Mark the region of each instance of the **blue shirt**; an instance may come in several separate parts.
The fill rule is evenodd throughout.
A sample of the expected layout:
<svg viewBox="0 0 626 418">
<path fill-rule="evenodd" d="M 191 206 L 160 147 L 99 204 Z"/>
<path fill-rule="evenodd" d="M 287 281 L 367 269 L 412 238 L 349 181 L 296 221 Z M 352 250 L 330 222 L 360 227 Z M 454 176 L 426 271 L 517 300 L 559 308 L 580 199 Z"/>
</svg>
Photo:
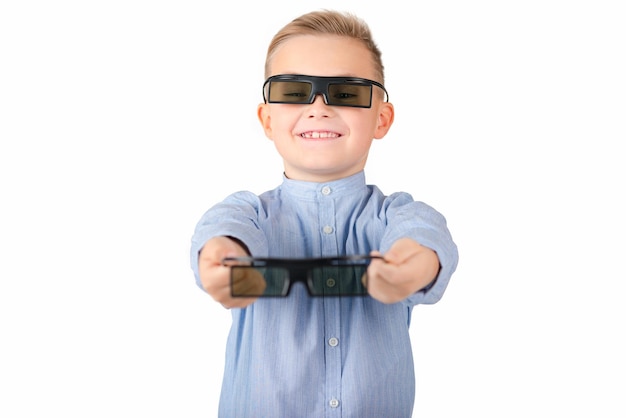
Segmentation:
<svg viewBox="0 0 626 418">
<path fill-rule="evenodd" d="M 396 418 L 411 417 L 415 393 L 415 381 L 409 327 L 413 305 L 421 303 L 433 304 L 440 299 L 457 264 L 458 254 L 443 216 L 426 204 L 414 201 L 409 194 L 401 192 L 385 196 L 376 186 L 366 185 L 364 171 L 347 178 L 326 183 L 301 182 L 285 178 L 279 187 L 258 196 L 250 192 L 236 192 L 207 211 L 199 221 L 192 239 L 191 262 L 198 286 L 198 253 L 207 240 L 216 236 L 232 236 L 244 242 L 254 257 L 315 257 L 364 254 L 377 249 L 384 254 L 398 238 L 408 237 L 436 251 L 442 267 L 433 286 L 417 293 L 401 303 L 383 304 L 370 297 L 343 297 L 311 298 L 303 286 L 295 285 L 287 298 L 261 298 L 245 309 L 232 309 L 232 327 L 229 335 L 219 410 L 220 418 L 286 418 L 321 417 Z"/>
</svg>

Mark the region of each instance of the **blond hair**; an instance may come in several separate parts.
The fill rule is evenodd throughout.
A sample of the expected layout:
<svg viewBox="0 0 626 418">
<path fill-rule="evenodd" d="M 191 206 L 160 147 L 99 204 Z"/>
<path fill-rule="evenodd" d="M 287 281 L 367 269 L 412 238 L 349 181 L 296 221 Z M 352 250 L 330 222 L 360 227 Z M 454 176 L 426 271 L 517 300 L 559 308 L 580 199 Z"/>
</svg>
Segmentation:
<svg viewBox="0 0 626 418">
<path fill-rule="evenodd" d="M 282 43 L 293 37 L 301 35 L 333 35 L 344 36 L 361 41 L 364 45 L 371 53 L 377 77 L 379 82 L 384 83 L 384 67 L 382 62 L 381 53 L 377 45 L 374 41 L 369 27 L 365 21 L 350 13 L 345 13 L 328 10 L 309 12 L 293 20 L 278 31 L 271 41 L 267 51 L 265 66 L 265 76 L 270 77 L 270 67 L 271 61 L 277 49 Z"/>
</svg>

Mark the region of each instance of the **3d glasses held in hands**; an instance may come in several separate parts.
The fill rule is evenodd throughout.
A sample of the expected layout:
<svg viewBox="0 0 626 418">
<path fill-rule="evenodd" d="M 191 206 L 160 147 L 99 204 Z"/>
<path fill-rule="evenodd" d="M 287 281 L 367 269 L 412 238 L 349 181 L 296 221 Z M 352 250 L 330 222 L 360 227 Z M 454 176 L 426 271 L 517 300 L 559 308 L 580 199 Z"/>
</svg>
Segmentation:
<svg viewBox="0 0 626 418">
<path fill-rule="evenodd" d="M 236 297 L 283 297 L 288 296 L 294 283 L 300 282 L 305 284 L 310 296 L 362 296 L 367 295 L 367 269 L 372 259 L 383 259 L 379 256 L 356 255 L 356 256 L 299 259 L 258 258 L 248 257 L 230 257 L 223 260 L 222 264 L 230 267 L 231 273 L 231 296 Z"/>
</svg>

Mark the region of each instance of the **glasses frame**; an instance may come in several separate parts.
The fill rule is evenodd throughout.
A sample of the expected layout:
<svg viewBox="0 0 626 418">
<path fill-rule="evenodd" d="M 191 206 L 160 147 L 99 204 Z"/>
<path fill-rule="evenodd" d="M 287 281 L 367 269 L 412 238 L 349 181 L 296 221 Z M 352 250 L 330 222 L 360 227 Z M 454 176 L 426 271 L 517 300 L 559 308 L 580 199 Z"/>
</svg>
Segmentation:
<svg viewBox="0 0 626 418">
<path fill-rule="evenodd" d="M 385 102 L 389 102 L 389 95 L 383 84 L 373 80 L 356 77 L 337 77 L 315 76 L 292 74 L 281 74 L 272 76 L 266 79 L 263 85 L 263 95 L 264 103 L 287 104 L 312 104 L 317 95 L 322 95 L 326 105 L 335 106 L 365 108 L 371 108 L 372 101 L 373 89 L 370 89 L 369 105 L 361 105 L 329 103 L 329 85 L 344 84 L 362 86 L 376 86 L 382 89 L 385 95 Z M 312 88 L 308 98 L 304 99 L 300 102 L 286 101 L 279 101 L 277 100 L 269 101 L 271 85 L 272 81 L 287 81 L 302 82 L 311 84 Z"/>
<path fill-rule="evenodd" d="M 231 268 L 230 278 L 231 290 L 231 296 L 239 298 L 260 297 L 266 298 L 277 297 L 288 297 L 294 284 L 299 282 L 304 284 L 310 297 L 367 296 L 367 283 L 364 283 L 365 293 L 351 294 L 314 294 L 309 284 L 310 276 L 312 269 L 323 267 L 366 267 L 365 271 L 372 260 L 377 259 L 384 260 L 383 256 L 361 255 L 351 255 L 349 256 L 313 258 L 268 258 L 246 257 L 227 257 L 222 260 L 222 265 L 227 266 Z M 288 277 L 284 279 L 286 288 L 283 294 L 261 295 L 242 295 L 233 293 L 233 271 L 239 268 L 270 268 L 273 267 L 286 269 L 289 273 Z M 363 264 L 366 260 L 368 264 Z"/>
</svg>

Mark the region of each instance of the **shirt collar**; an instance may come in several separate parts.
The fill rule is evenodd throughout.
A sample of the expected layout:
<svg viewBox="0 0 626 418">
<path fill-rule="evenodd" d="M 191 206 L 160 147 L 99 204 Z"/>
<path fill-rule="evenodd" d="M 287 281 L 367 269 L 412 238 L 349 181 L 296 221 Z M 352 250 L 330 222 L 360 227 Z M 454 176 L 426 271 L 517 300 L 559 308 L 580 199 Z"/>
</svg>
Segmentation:
<svg viewBox="0 0 626 418">
<path fill-rule="evenodd" d="M 283 173 L 283 182 L 281 186 L 282 192 L 291 196 L 302 199 L 318 199 L 320 195 L 329 195 L 344 196 L 348 193 L 351 194 L 366 190 L 365 174 L 363 170 L 349 177 L 327 182 L 311 182 L 289 179 Z"/>
</svg>

